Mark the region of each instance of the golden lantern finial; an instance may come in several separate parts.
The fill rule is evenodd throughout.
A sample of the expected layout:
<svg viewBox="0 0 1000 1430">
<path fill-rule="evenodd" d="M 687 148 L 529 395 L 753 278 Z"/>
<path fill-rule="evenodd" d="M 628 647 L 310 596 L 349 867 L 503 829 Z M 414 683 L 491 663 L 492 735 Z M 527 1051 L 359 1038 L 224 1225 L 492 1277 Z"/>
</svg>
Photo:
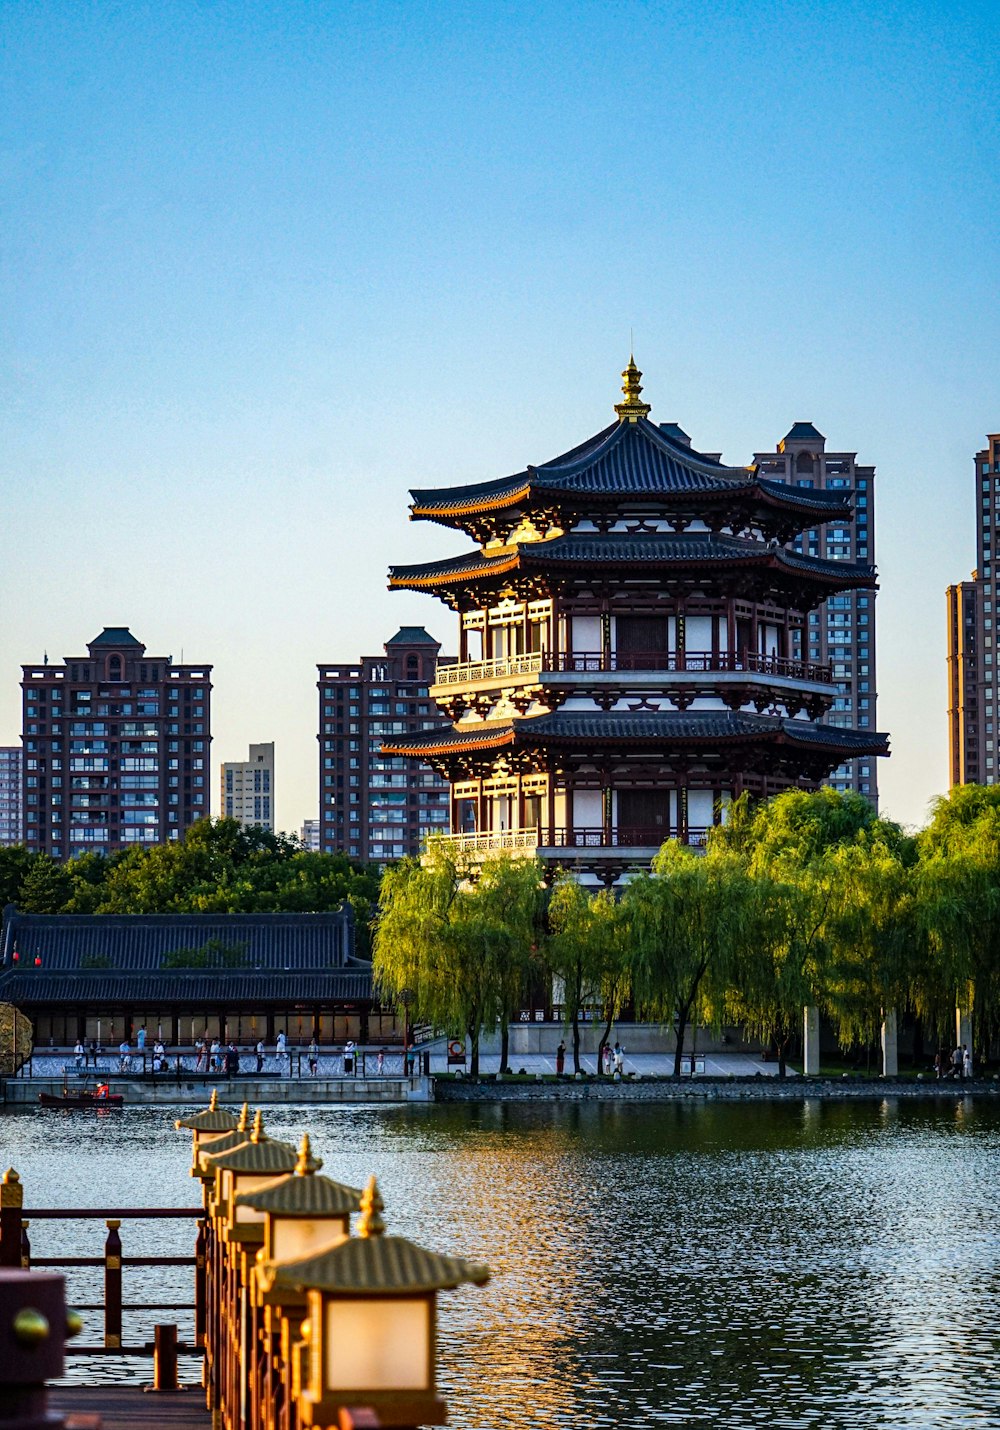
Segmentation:
<svg viewBox="0 0 1000 1430">
<path fill-rule="evenodd" d="M 357 1229 L 357 1235 L 362 1238 L 379 1237 L 385 1232 L 385 1224 L 381 1215 L 384 1205 L 375 1176 L 371 1176 L 361 1200 L 361 1215 Z"/>
<path fill-rule="evenodd" d="M 263 1117 L 262 1110 L 258 1109 L 255 1117 L 254 1124 L 251 1134 L 250 1139 L 253 1143 L 259 1143 L 267 1139 L 263 1126 Z"/>
<path fill-rule="evenodd" d="M 622 421 L 636 422 L 640 417 L 646 417 L 651 409 L 651 404 L 640 402 L 642 387 L 639 380 L 642 374 L 635 364 L 634 357 L 631 353 L 629 363 L 622 373 L 623 382 L 622 391 L 625 398 L 624 402 L 616 404 L 614 409 Z"/>
<path fill-rule="evenodd" d="M 298 1160 L 294 1169 L 295 1176 L 303 1176 L 312 1174 L 318 1164 L 313 1161 L 311 1154 L 311 1145 L 308 1133 L 304 1133 L 301 1142 L 298 1155 Z"/>
<path fill-rule="evenodd" d="M 217 1088 L 213 1088 L 210 1098 L 209 1109 L 211 1111 L 217 1110 L 218 1106 L 218 1093 Z"/>
<path fill-rule="evenodd" d="M 250 1112 L 248 1101 L 243 1103 L 240 1116 L 236 1130 L 242 1132 L 246 1131 L 249 1124 Z"/>
</svg>

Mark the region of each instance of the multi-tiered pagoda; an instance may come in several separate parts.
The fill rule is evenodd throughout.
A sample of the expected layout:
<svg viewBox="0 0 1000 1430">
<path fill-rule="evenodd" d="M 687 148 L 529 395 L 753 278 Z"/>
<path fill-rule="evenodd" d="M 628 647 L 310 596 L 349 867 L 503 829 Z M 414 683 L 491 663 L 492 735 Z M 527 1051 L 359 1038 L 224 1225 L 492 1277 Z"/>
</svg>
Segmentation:
<svg viewBox="0 0 1000 1430">
<path fill-rule="evenodd" d="M 846 758 L 888 754 L 887 736 L 818 724 L 836 693 L 829 667 L 801 659 L 806 615 L 835 593 L 876 587 L 874 567 L 795 554 L 786 545 L 807 528 L 852 519 L 849 494 L 793 488 L 695 451 L 679 426 L 651 422 L 633 359 L 629 361 L 615 423 L 551 462 L 490 483 L 412 492 L 411 517 L 460 529 L 478 544 L 472 551 L 436 563 L 390 569 L 390 588 L 431 592 L 460 614 L 459 663 L 439 669 L 431 694 L 454 725 L 385 741 L 385 754 L 418 758 L 444 773 L 451 783 L 451 838 L 474 854 L 496 849 L 526 849 L 607 883 L 649 858 L 669 836 L 696 845 L 742 791 L 763 797 L 790 787 L 815 788 Z"/>
</svg>

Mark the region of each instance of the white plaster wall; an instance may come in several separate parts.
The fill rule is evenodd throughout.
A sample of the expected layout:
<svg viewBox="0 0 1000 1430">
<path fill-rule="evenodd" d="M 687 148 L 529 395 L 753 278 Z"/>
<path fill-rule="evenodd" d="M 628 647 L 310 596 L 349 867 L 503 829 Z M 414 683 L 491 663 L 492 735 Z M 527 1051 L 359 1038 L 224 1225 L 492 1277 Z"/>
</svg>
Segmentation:
<svg viewBox="0 0 1000 1430">
<path fill-rule="evenodd" d="M 592 827 L 600 828 L 602 822 L 601 793 L 597 790 L 577 790 L 574 794 L 574 828 Z"/>
<path fill-rule="evenodd" d="M 711 825 L 713 821 L 713 796 L 711 790 L 691 790 L 688 794 L 688 825 L 695 828 L 705 828 Z"/>
<path fill-rule="evenodd" d="M 720 652 L 728 652 L 729 648 L 729 633 L 728 622 L 725 616 L 712 618 L 717 622 L 719 641 L 719 648 Z"/>
<path fill-rule="evenodd" d="M 686 648 L 691 651 L 710 651 L 712 647 L 712 618 L 708 616 L 692 616 L 687 618 L 686 625 Z"/>
<path fill-rule="evenodd" d="M 601 648 L 600 621 L 596 616 L 573 617 L 573 652 L 599 652 Z"/>
<path fill-rule="evenodd" d="M 764 649 L 767 654 L 773 656 L 777 655 L 779 646 L 779 632 L 778 627 L 770 624 L 764 627 L 765 639 Z"/>
</svg>

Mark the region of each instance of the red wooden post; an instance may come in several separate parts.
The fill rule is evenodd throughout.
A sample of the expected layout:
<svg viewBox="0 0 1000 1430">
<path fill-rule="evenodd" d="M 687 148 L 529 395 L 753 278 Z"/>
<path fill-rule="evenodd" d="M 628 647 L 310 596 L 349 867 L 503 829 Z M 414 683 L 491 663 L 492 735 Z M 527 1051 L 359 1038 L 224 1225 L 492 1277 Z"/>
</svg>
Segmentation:
<svg viewBox="0 0 1000 1430">
<path fill-rule="evenodd" d="M 175 1324 L 157 1324 L 154 1328 L 154 1368 L 153 1391 L 178 1391 L 178 1343 L 177 1328 Z"/>
<path fill-rule="evenodd" d="M 105 1275 L 105 1348 L 121 1348 L 122 1324 L 122 1274 L 121 1243 L 118 1232 L 121 1222 L 115 1219 L 108 1219 L 106 1223 L 108 1230 L 104 1251 Z"/>
<path fill-rule="evenodd" d="M 195 1270 L 195 1344 L 199 1347 L 204 1346 L 206 1329 L 206 1245 L 207 1239 L 205 1218 L 199 1218 L 195 1252 L 196 1265 Z"/>
</svg>

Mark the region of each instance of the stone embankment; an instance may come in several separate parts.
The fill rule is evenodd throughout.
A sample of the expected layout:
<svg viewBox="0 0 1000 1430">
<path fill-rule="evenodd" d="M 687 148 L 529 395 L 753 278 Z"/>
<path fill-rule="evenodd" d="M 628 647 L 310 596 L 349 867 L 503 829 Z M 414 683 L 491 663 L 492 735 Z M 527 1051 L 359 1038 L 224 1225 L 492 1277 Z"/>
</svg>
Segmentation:
<svg viewBox="0 0 1000 1430">
<path fill-rule="evenodd" d="M 1000 1097 L 1000 1080 L 974 1079 L 964 1082 L 883 1078 L 805 1078 L 797 1076 L 784 1080 L 764 1076 L 744 1078 L 652 1078 L 613 1080 L 592 1078 L 537 1081 L 531 1078 L 434 1079 L 434 1101 L 443 1103 L 530 1102 L 568 1101 L 649 1102 L 696 1100 L 798 1100 L 818 1098 L 832 1100 L 886 1098 L 922 1099 L 979 1096 Z"/>
</svg>

